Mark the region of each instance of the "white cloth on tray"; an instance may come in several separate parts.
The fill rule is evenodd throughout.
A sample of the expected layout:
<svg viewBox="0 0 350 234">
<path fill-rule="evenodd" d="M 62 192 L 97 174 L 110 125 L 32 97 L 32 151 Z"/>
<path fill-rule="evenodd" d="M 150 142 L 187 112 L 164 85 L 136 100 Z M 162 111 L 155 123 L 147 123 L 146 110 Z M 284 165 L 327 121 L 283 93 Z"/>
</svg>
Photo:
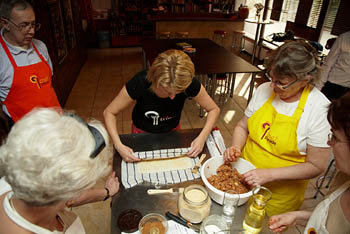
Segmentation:
<svg viewBox="0 0 350 234">
<path fill-rule="evenodd" d="M 122 160 L 121 171 L 122 183 L 125 188 L 130 188 L 136 185 L 145 181 L 147 182 L 163 184 L 172 184 L 179 183 L 200 178 L 200 173 L 192 173 L 192 168 L 199 159 L 197 158 L 191 158 L 192 163 L 192 167 L 187 169 L 166 171 L 161 172 L 149 173 L 139 173 L 137 169 L 137 163 L 129 163 Z M 135 152 L 133 156 L 140 158 L 169 158 L 185 154 L 191 149 L 189 148 L 176 148 L 174 149 L 164 149 L 151 151 L 139 152 Z"/>
</svg>

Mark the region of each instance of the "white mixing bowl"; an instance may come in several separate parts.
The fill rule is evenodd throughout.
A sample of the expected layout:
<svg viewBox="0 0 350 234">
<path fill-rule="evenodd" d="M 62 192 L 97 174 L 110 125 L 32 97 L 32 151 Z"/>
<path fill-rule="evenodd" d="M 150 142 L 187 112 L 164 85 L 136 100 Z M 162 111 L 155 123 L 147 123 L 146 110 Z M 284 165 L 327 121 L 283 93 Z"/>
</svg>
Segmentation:
<svg viewBox="0 0 350 234">
<path fill-rule="evenodd" d="M 224 161 L 223 157 L 213 157 L 209 159 L 203 164 L 203 165 L 201 169 L 201 177 L 208 191 L 210 197 L 216 202 L 222 205 L 223 204 L 224 196 L 224 192 L 220 190 L 217 189 L 208 182 L 207 178 L 215 174 L 217 174 L 216 171 L 218 167 L 222 165 Z M 231 163 L 232 167 L 237 169 L 239 173 L 243 174 L 244 173 L 248 171 L 256 168 L 255 166 L 246 160 L 240 158 L 236 161 L 238 162 L 233 162 Z M 237 195 L 238 194 L 230 194 L 229 196 L 238 200 L 239 198 L 238 205 L 238 206 L 242 205 L 248 201 L 249 197 L 253 196 L 252 195 L 252 191 L 249 191 L 249 192 Z"/>
</svg>

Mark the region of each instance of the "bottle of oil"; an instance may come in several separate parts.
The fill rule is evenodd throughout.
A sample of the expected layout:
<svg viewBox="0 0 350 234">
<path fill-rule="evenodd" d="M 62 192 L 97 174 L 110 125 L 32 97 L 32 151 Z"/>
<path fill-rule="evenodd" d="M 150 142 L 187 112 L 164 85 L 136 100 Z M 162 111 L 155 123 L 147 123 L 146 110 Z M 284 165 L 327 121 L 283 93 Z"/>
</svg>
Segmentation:
<svg viewBox="0 0 350 234">
<path fill-rule="evenodd" d="M 265 210 L 264 208 L 270 199 L 272 195 L 271 191 L 264 187 L 259 187 L 253 188 L 253 201 L 246 211 L 245 220 L 244 218 L 243 225 L 244 233 L 247 234 L 256 234 L 260 233 L 262 226 L 263 221 L 265 217 Z"/>
</svg>

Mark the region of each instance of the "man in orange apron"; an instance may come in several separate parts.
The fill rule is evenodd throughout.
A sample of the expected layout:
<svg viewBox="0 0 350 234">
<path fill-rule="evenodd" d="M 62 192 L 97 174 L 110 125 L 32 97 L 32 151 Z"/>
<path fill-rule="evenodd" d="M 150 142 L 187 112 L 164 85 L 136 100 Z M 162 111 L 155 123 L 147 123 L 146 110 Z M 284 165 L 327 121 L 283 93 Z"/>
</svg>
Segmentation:
<svg viewBox="0 0 350 234">
<path fill-rule="evenodd" d="M 269 68 L 270 72 L 266 74 L 272 82 L 263 84 L 257 89 L 245 112 L 245 116 L 236 126 L 233 135 L 233 144 L 225 153 L 226 160 L 233 161 L 240 153 L 242 148 L 242 157 L 254 164 L 258 168 L 243 174 L 246 182 L 254 186 L 262 185 L 272 190 L 272 198 L 266 206 L 268 216 L 299 209 L 304 200 L 304 193 L 308 184 L 308 180 L 320 174 L 326 166 L 330 151 L 327 142 L 327 137 L 330 127 L 326 117 L 329 101 L 320 91 L 312 86 L 318 74 L 315 55 L 310 52 L 306 43 L 298 42 L 291 42 L 284 45 L 278 49 Z"/>
<path fill-rule="evenodd" d="M 32 7 L 24 0 L 2 1 L 0 8 L 2 13 L 1 18 L 3 25 L 0 38 L 0 98 L 3 105 L 3 109 L 10 121 L 16 122 L 35 107 L 60 107 L 56 94 L 52 86 L 52 65 L 45 45 L 40 41 L 33 38 L 36 30 L 40 29 L 40 24 L 35 22 L 35 15 Z"/>
</svg>

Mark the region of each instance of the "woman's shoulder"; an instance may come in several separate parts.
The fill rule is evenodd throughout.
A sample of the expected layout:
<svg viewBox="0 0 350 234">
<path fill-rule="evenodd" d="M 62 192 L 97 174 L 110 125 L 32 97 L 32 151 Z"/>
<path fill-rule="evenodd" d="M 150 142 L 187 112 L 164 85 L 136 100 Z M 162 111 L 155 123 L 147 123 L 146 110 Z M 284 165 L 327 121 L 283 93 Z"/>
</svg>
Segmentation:
<svg viewBox="0 0 350 234">
<path fill-rule="evenodd" d="M 266 82 L 258 86 L 254 93 L 253 98 L 254 99 L 258 100 L 257 101 L 265 103 L 266 100 L 271 96 L 273 92 L 273 88 L 271 88 L 270 83 L 271 82 Z"/>
<path fill-rule="evenodd" d="M 145 70 L 141 70 L 143 71 L 138 72 L 132 79 L 127 82 L 125 86 L 127 91 L 131 98 L 136 99 L 146 90 L 151 86 L 151 84 L 147 79 L 147 71 Z"/>
<path fill-rule="evenodd" d="M 0 221 L 1 225 L 0 234 L 16 233 L 17 234 L 32 234 L 32 232 L 22 228 L 9 218 L 7 214 L 5 212 L 3 204 L 4 199 L 7 193 L 6 193 L 0 196 Z"/>
<path fill-rule="evenodd" d="M 307 100 L 307 105 L 312 108 L 321 109 L 327 109 L 328 112 L 328 107 L 330 103 L 329 99 L 318 89 L 315 87 L 313 87 L 312 90 L 311 90 Z"/>
</svg>

